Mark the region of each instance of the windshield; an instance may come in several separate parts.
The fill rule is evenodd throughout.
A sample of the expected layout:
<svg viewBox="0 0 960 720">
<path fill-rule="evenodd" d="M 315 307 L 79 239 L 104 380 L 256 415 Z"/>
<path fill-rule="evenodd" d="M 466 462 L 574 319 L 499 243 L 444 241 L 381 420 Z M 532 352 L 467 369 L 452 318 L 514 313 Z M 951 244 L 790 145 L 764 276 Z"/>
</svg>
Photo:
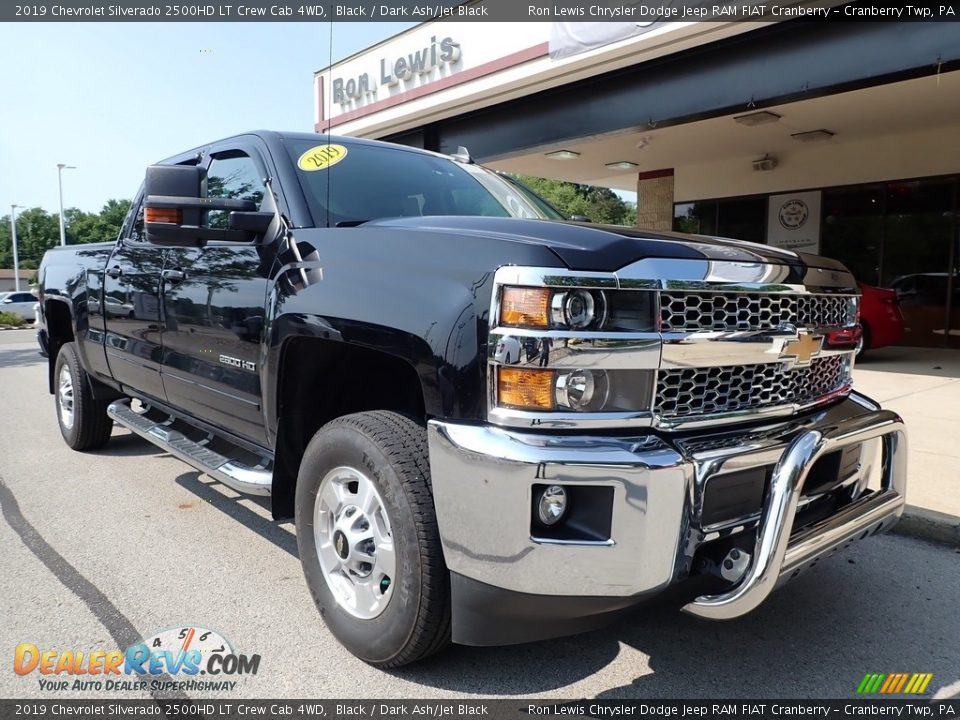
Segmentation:
<svg viewBox="0 0 960 720">
<path fill-rule="evenodd" d="M 348 226 L 383 218 L 422 216 L 479 216 L 528 218 L 562 220 L 562 215 L 530 191 L 485 168 L 440 157 L 395 148 L 356 144 L 345 145 L 298 141 L 287 146 L 317 226 Z"/>
</svg>

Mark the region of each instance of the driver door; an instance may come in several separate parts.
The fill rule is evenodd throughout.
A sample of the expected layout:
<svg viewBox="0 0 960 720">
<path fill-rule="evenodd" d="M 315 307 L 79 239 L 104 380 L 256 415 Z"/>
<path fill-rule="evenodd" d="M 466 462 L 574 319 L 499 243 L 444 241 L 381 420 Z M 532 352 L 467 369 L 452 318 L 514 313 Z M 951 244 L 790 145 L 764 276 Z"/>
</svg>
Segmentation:
<svg viewBox="0 0 960 720">
<path fill-rule="evenodd" d="M 124 228 L 113 252 L 107 262 L 103 283 L 103 302 L 101 308 L 104 317 L 106 358 L 112 377 L 122 385 L 128 393 L 145 395 L 162 400 L 164 396 L 160 375 L 162 345 L 159 297 L 160 277 L 164 261 L 165 249 L 150 245 L 145 241 L 142 197 L 137 200 L 139 207 L 128 227 Z"/>
<path fill-rule="evenodd" d="M 169 403 L 197 418 L 255 443 L 267 444 L 262 407 L 261 352 L 263 345 L 265 305 L 269 273 L 275 257 L 275 247 L 226 242 L 209 242 L 205 248 L 170 248 L 162 279 L 164 324 L 162 372 L 164 389 Z M 257 147 L 215 147 L 211 150 L 207 176 L 207 196 L 262 201 L 267 170 Z M 207 223 L 210 227 L 227 227 L 227 212 L 210 211 Z"/>
</svg>

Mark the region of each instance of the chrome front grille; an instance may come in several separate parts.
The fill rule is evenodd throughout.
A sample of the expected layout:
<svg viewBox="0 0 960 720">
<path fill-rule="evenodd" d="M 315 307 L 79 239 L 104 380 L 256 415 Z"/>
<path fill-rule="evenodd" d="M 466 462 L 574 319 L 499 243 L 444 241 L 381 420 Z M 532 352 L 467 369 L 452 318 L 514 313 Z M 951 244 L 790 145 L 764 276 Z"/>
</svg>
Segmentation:
<svg viewBox="0 0 960 720">
<path fill-rule="evenodd" d="M 768 293 L 743 293 L 687 291 L 661 291 L 660 296 L 660 329 L 664 332 L 722 331 L 756 331 L 773 330 L 784 324 L 791 324 L 800 327 L 814 327 L 821 328 L 851 326 L 856 322 L 856 297 L 849 295 L 815 295 Z"/>
<path fill-rule="evenodd" d="M 820 271 L 801 266 L 707 259 L 645 258 L 613 272 L 592 272 L 505 265 L 495 271 L 490 303 L 487 352 L 487 419 L 494 425 L 527 429 L 605 430 L 658 427 L 671 430 L 704 426 L 729 427 L 755 419 L 757 410 L 766 418 L 783 417 L 839 397 L 850 389 L 858 297 L 855 278 L 838 268 Z M 589 293 L 600 312 L 584 327 L 572 322 L 566 296 L 572 291 Z M 536 380 L 536 395 L 517 394 Z M 536 300 L 528 308 L 519 299 Z M 581 391 L 590 397 L 577 400 Z"/>
<path fill-rule="evenodd" d="M 779 363 L 699 368 L 661 369 L 658 373 L 654 413 L 665 418 L 689 417 L 796 404 L 807 404 L 849 384 L 851 377 L 850 355 L 834 355 L 813 360 L 809 366 L 791 369 L 788 363 Z"/>
</svg>

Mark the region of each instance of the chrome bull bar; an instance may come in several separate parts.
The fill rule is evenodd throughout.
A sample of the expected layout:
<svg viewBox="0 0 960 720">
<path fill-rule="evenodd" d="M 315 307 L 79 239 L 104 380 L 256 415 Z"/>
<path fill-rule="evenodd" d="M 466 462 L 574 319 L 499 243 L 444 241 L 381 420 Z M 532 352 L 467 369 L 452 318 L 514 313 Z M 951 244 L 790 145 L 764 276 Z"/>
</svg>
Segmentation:
<svg viewBox="0 0 960 720">
<path fill-rule="evenodd" d="M 687 613 L 708 619 L 721 620 L 739 617 L 757 608 L 777 586 L 808 564 L 858 538 L 895 522 L 901 513 L 905 502 L 906 459 L 907 455 L 905 427 L 900 417 L 891 411 L 880 411 L 841 422 L 832 428 L 804 431 L 794 438 L 775 467 L 763 509 L 750 565 L 741 579 L 732 588 L 721 594 L 700 596 L 682 608 Z M 818 459 L 828 452 L 876 438 L 882 438 L 884 451 L 880 490 L 861 498 L 835 514 L 791 537 L 795 515 L 805 479 Z"/>
</svg>

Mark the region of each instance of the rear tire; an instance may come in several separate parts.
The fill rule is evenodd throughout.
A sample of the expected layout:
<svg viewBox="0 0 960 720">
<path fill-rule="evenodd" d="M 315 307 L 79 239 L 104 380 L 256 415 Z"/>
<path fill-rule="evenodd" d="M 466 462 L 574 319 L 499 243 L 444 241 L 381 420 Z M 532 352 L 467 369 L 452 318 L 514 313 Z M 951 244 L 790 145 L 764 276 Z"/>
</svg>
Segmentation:
<svg viewBox="0 0 960 720">
<path fill-rule="evenodd" d="M 346 415 L 327 424 L 316 433 L 304 453 L 297 481 L 295 511 L 299 552 L 307 584 L 327 627 L 349 652 L 378 668 L 393 668 L 413 663 L 445 648 L 450 642 L 450 576 L 444 562 L 432 496 L 425 429 L 407 417 L 386 410 Z"/>
<path fill-rule="evenodd" d="M 56 360 L 54 372 L 55 402 L 59 427 L 64 440 L 72 449 L 80 451 L 101 447 L 107 443 L 111 435 L 113 422 L 106 412 L 108 402 L 98 400 L 93 397 L 88 374 L 81 366 L 73 342 L 62 345 Z"/>
</svg>

